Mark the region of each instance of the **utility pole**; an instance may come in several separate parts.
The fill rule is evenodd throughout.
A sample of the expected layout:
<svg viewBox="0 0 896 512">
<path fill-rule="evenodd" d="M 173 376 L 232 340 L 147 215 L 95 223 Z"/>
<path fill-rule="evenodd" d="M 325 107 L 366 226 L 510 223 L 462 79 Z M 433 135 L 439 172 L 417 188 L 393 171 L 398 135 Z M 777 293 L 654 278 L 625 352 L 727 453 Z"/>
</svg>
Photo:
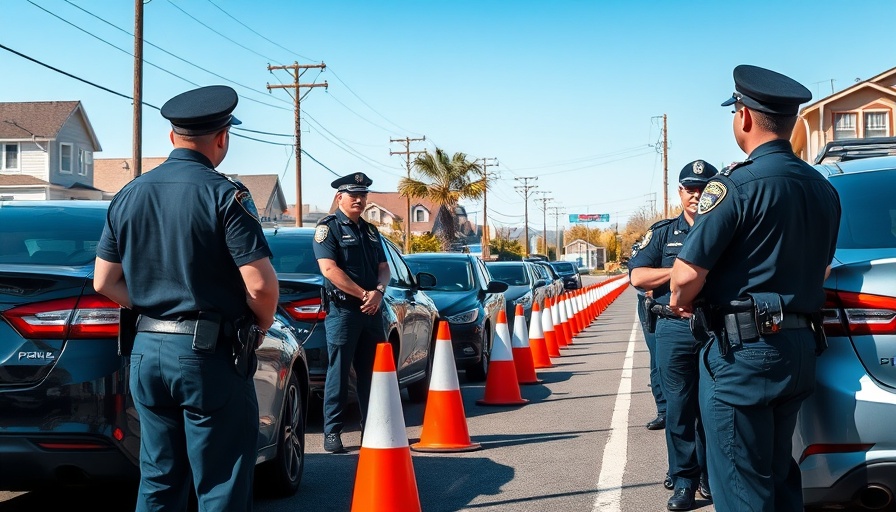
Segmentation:
<svg viewBox="0 0 896 512">
<path fill-rule="evenodd" d="M 134 58 L 133 97 L 133 129 L 132 148 L 134 167 L 133 172 L 135 178 L 142 174 L 142 93 L 143 71 L 143 0 L 135 0 Z"/>
<path fill-rule="evenodd" d="M 537 185 L 529 185 L 529 180 L 537 180 L 539 177 L 516 177 L 515 180 L 522 181 L 524 185 L 515 187 L 516 190 L 521 191 L 524 198 L 524 237 L 525 241 L 524 246 L 524 257 L 529 257 L 529 246 L 528 223 L 528 200 L 531 189 L 537 188 Z"/>
<path fill-rule="evenodd" d="M 543 218 L 543 248 L 545 256 L 547 256 L 549 252 L 548 248 L 546 223 L 547 211 L 547 202 L 554 200 L 546 195 L 550 192 L 543 191 L 539 191 L 535 193 L 542 194 L 542 198 L 535 200 L 542 202 Z"/>
<path fill-rule="evenodd" d="M 547 208 L 552 210 L 552 216 L 554 216 L 555 221 L 556 255 L 556 259 L 559 259 L 560 253 L 560 242 L 559 219 L 560 215 L 565 214 L 565 210 L 560 207 L 555 206 Z"/>
<path fill-rule="evenodd" d="M 664 211 L 663 218 L 669 218 L 668 180 L 668 149 L 667 126 L 667 116 L 665 113 L 663 116 L 663 187 Z"/>
<path fill-rule="evenodd" d="M 293 84 L 273 85 L 267 83 L 267 88 L 269 92 L 273 89 L 293 89 L 294 98 L 295 120 L 295 154 L 296 176 L 296 226 L 302 227 L 303 205 L 302 201 L 301 150 L 300 107 L 301 94 L 299 90 L 303 87 L 309 88 L 320 87 L 328 88 L 328 82 L 307 84 L 301 84 L 299 80 L 305 69 L 318 68 L 325 70 L 326 66 L 323 62 L 319 64 L 307 65 L 300 65 L 295 61 L 293 65 L 271 66 L 270 63 L 267 67 L 270 73 L 274 70 L 287 70 L 294 79 Z"/>
<path fill-rule="evenodd" d="M 481 158 L 482 162 L 482 174 L 485 186 L 483 194 L 483 233 L 481 241 L 482 249 L 482 259 L 488 261 L 490 257 L 490 251 L 489 247 L 490 241 L 490 237 L 487 220 L 487 200 L 488 178 L 489 177 L 487 169 L 490 166 L 498 166 L 499 164 L 496 158 L 492 157 Z M 494 163 L 489 163 L 489 161 L 494 161 Z"/>
<path fill-rule="evenodd" d="M 406 137 L 403 139 L 390 139 L 390 142 L 403 142 L 405 145 L 405 151 L 390 151 L 390 156 L 398 154 L 406 154 L 407 178 L 410 179 L 411 165 L 411 155 L 416 154 L 425 153 L 425 151 L 410 151 L 410 143 L 416 141 L 425 141 L 425 135 L 421 138 L 412 138 Z M 407 198 L 407 211 L 405 223 L 405 237 L 404 250 L 405 254 L 410 254 L 410 245 L 411 231 L 410 227 L 411 223 L 411 199 L 409 195 Z"/>
</svg>

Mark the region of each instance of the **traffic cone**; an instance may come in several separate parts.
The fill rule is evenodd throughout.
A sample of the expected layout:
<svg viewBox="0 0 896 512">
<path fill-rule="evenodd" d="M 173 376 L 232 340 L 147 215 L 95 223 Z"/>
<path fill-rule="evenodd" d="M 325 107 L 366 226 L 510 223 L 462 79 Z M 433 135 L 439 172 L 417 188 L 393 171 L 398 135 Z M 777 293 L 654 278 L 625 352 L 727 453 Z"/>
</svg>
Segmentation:
<svg viewBox="0 0 896 512">
<path fill-rule="evenodd" d="M 407 439 L 395 365 L 391 345 L 387 343 L 378 343 L 376 350 L 366 424 L 359 455 L 352 502 L 352 512 L 420 512 L 421 508 L 410 451 Z"/>
<path fill-rule="evenodd" d="M 537 378 L 535 370 L 534 361 L 529 339 L 528 327 L 526 321 L 523 306 L 518 304 L 515 309 L 515 315 L 512 339 L 512 353 L 519 384 L 537 384 L 543 382 Z"/>
<path fill-rule="evenodd" d="M 495 338 L 493 343 L 486 381 L 484 398 L 476 401 L 480 405 L 521 405 L 529 402 L 521 397 L 519 385 L 512 353 L 510 334 L 507 324 L 505 310 L 500 310 L 498 316 Z"/>
<path fill-rule="evenodd" d="M 566 301 L 566 293 L 558 300 L 557 307 L 557 318 L 555 318 L 555 332 L 559 333 L 558 340 L 558 344 L 561 348 L 569 346 L 571 343 L 571 332 L 569 328 L 568 320 L 565 307 Z"/>
<path fill-rule="evenodd" d="M 531 323 L 529 327 L 529 343 L 535 369 L 544 368 L 549 368 L 553 366 L 548 351 L 543 330 L 541 317 L 542 313 L 538 303 L 533 304 L 531 316 Z M 546 298 L 546 305 L 549 298 Z"/>
<path fill-rule="evenodd" d="M 448 322 L 440 321 L 438 331 L 433 362 L 433 366 L 420 440 L 410 446 L 411 450 L 423 452 L 461 452 L 481 449 L 480 443 L 472 443 L 468 431 L 461 393 L 460 391 Z"/>
<path fill-rule="evenodd" d="M 541 317 L 542 326 L 547 352 L 550 357 L 562 357 L 558 345 L 553 319 L 552 320 L 554 305 L 554 299 L 546 299 L 546 307 Z"/>
</svg>

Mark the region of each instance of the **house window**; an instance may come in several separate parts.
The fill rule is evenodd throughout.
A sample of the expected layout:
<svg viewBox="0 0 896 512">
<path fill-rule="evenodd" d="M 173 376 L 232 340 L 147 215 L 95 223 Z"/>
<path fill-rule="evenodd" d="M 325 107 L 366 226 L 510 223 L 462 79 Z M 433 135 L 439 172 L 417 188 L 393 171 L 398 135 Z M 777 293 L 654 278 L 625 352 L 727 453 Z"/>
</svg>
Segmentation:
<svg viewBox="0 0 896 512">
<path fill-rule="evenodd" d="M 428 213 L 425 208 L 418 207 L 414 209 L 413 216 L 413 222 L 428 222 Z"/>
<path fill-rule="evenodd" d="M 883 111 L 878 112 L 864 112 L 864 137 L 884 137 L 889 135 L 888 118 L 888 113 Z"/>
<path fill-rule="evenodd" d="M 856 125 L 857 125 L 856 121 L 857 113 L 834 113 L 834 140 L 857 138 L 858 137 Z"/>
<path fill-rule="evenodd" d="M 373 208 L 368 211 L 368 219 L 369 221 L 379 223 L 380 221 L 380 210 Z"/>
<path fill-rule="evenodd" d="M 2 149 L 2 161 L 0 161 L 0 170 L 19 170 L 19 143 L 4 143 Z"/>
<path fill-rule="evenodd" d="M 87 176 L 91 174 L 93 163 L 92 152 L 87 151 L 83 149 L 79 149 L 79 169 L 78 173 L 83 176 Z"/>
<path fill-rule="evenodd" d="M 69 143 L 60 143 L 60 173 L 70 174 L 72 173 L 73 157 L 73 145 Z"/>
</svg>

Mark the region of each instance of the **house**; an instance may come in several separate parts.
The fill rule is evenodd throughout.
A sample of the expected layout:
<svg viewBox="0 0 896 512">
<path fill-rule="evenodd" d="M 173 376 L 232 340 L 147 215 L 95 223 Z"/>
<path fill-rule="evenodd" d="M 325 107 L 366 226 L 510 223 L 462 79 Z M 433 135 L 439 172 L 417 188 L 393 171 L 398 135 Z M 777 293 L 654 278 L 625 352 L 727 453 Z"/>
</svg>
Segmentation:
<svg viewBox="0 0 896 512">
<path fill-rule="evenodd" d="M 391 232 L 394 222 L 400 222 L 402 232 L 404 231 L 408 208 L 408 199 L 396 192 L 372 192 L 368 193 L 367 205 L 364 215 L 365 220 L 377 225 L 382 232 Z M 428 232 L 432 232 L 439 206 L 430 200 L 421 198 L 411 198 L 410 203 L 411 218 L 410 229 L 412 234 L 421 235 Z M 330 213 L 335 212 L 337 206 L 334 198 L 329 209 Z"/>
<path fill-rule="evenodd" d="M 589 269 L 603 269 L 606 263 L 606 248 L 597 246 L 581 239 L 575 239 L 565 245 L 562 260 L 577 263 L 578 267 Z"/>
<path fill-rule="evenodd" d="M 96 158 L 94 161 L 94 187 L 104 191 L 104 199 L 110 199 L 126 184 L 134 178 L 134 162 L 133 158 Z M 166 160 L 166 157 L 149 157 L 141 159 L 141 172 L 145 173 L 152 170 Z"/>
<path fill-rule="evenodd" d="M 794 152 L 802 159 L 811 163 L 826 143 L 837 140 L 847 139 L 894 136 L 894 112 L 896 112 L 896 68 L 892 68 L 868 80 L 860 81 L 843 90 L 814 102 L 801 109 L 798 121 L 791 138 Z"/>
<path fill-rule="evenodd" d="M 80 101 L 49 101 L 45 102 L 0 102 L 0 198 L 41 200 L 60 199 L 103 199 L 102 191 L 94 187 L 94 154 L 102 149 L 85 111 Z"/>
</svg>

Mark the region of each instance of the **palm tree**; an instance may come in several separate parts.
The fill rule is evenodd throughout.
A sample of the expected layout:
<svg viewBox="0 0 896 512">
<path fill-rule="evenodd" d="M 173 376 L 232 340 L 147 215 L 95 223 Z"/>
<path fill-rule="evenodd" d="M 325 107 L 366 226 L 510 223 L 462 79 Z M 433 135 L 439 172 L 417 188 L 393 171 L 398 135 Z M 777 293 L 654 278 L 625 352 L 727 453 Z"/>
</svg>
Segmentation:
<svg viewBox="0 0 896 512">
<path fill-rule="evenodd" d="M 435 153 L 426 152 L 416 157 L 413 163 L 414 169 L 421 179 L 403 178 L 399 181 L 398 190 L 403 197 L 426 198 L 438 205 L 437 222 L 441 227 L 440 232 L 435 234 L 441 239 L 443 250 L 447 251 L 456 238 L 457 231 L 455 210 L 460 199 L 469 199 L 474 200 L 482 197 L 486 189 L 487 182 L 482 174 L 482 167 L 474 161 L 469 161 L 466 154 L 459 152 L 450 157 L 443 149 L 436 148 Z"/>
</svg>

